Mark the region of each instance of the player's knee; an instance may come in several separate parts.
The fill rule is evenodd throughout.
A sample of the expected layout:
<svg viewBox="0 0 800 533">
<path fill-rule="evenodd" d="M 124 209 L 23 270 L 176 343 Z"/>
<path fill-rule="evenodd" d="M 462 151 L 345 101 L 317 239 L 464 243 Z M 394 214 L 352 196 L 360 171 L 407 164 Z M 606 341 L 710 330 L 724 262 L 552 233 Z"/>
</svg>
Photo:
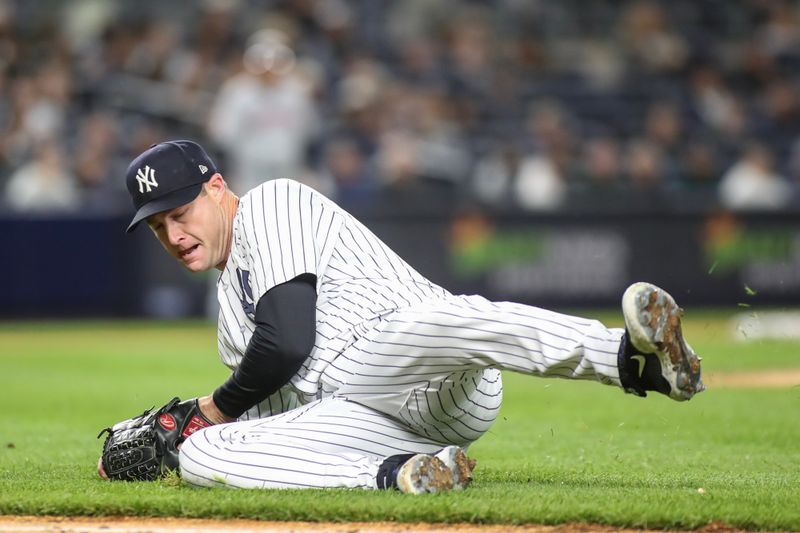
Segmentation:
<svg viewBox="0 0 800 533">
<path fill-rule="evenodd" d="M 179 451 L 179 468 L 182 479 L 190 485 L 204 487 L 209 487 L 217 485 L 213 478 L 208 466 L 210 457 L 207 447 L 212 445 L 214 432 L 205 433 L 212 428 L 205 428 L 196 432 L 187 438 L 181 445 Z"/>
</svg>

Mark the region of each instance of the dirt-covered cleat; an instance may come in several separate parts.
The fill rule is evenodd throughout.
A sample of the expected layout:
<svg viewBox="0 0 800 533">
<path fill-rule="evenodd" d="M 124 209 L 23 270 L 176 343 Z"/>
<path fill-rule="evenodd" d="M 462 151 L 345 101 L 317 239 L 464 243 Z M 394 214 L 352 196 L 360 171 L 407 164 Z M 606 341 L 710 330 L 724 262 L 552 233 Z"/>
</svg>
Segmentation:
<svg viewBox="0 0 800 533">
<path fill-rule="evenodd" d="M 688 400 L 706 388 L 701 379 L 700 359 L 684 339 L 681 327 L 682 310 L 667 292 L 654 285 L 642 281 L 629 286 L 622 297 L 622 306 L 626 327 L 619 358 L 620 379 L 625 390 L 645 397 L 647 389 L 665 394 L 678 401 Z"/>
<path fill-rule="evenodd" d="M 453 489 L 453 472 L 439 458 L 425 454 L 416 454 L 403 464 L 398 471 L 396 482 L 398 488 L 401 492 L 413 494 L 431 493 L 447 491 Z"/>
<path fill-rule="evenodd" d="M 439 459 L 451 470 L 453 479 L 453 490 L 461 490 L 467 487 L 472 481 L 472 471 L 474 470 L 477 460 L 468 458 L 465 451 L 460 447 L 453 445 L 445 448 L 434 455 Z"/>
</svg>

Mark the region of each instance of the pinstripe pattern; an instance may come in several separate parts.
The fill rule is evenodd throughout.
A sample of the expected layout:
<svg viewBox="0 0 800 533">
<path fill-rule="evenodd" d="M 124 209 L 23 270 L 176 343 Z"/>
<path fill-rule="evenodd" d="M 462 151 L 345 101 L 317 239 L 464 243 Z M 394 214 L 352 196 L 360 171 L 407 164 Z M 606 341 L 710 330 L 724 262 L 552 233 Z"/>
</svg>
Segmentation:
<svg viewBox="0 0 800 533">
<path fill-rule="evenodd" d="M 401 453 L 434 453 L 442 447 L 440 443 L 427 440 L 410 431 L 400 422 L 367 407 L 342 399 L 329 397 L 288 412 L 268 418 L 210 427 L 198 432 L 185 442 L 181 448 L 180 461 L 182 476 L 189 483 L 201 486 L 225 486 L 241 488 L 297 488 L 320 487 L 376 488 L 377 469 L 385 457 Z"/>
<path fill-rule="evenodd" d="M 218 346 L 221 360 L 232 369 L 239 364 L 255 327 L 252 313 L 245 311 L 242 301 L 255 302 L 272 287 L 306 273 L 317 275 L 317 321 L 315 346 L 303 367 L 290 382 L 304 404 L 334 391 L 324 390 L 320 378 L 328 365 L 349 345 L 371 328 L 381 317 L 399 309 L 448 294 L 445 290 L 431 283 L 413 269 L 353 217 L 311 189 L 291 180 L 274 180 L 254 189 L 241 198 L 233 229 L 233 240 L 230 257 L 218 283 L 218 299 L 220 304 Z M 253 294 L 248 298 L 237 279 L 236 270 L 249 272 Z M 258 416 L 250 410 L 247 417 Z"/>
<path fill-rule="evenodd" d="M 619 385 L 616 357 L 623 330 L 606 328 L 599 322 L 575 318 L 528 306 L 506 302 L 491 302 L 479 296 L 459 296 L 449 295 L 389 314 L 367 334 L 356 341 L 327 369 L 323 378 L 336 393 L 400 418 L 421 434 L 447 443 L 464 444 L 474 441 L 487 431 L 499 410 L 502 390 L 498 368 L 547 377 L 593 380 Z"/>
<path fill-rule="evenodd" d="M 374 477 L 382 458 L 399 453 L 433 452 L 448 444 L 468 445 L 486 432 L 498 414 L 502 398 L 501 368 L 540 376 L 592 380 L 619 385 L 616 357 L 623 330 L 607 328 L 597 322 L 508 302 L 491 302 L 479 296 L 455 296 L 425 279 L 353 217 L 311 189 L 288 179 L 267 182 L 241 198 L 234 222 L 231 254 L 218 282 L 219 317 L 218 344 L 221 360 L 233 370 L 240 363 L 254 329 L 253 305 L 272 287 L 306 273 L 317 276 L 316 340 L 308 360 L 284 388 L 245 413 L 238 423 L 211 427 L 189 438 L 181 452 L 181 467 L 186 481 L 203 486 L 221 484 L 238 487 L 375 487 Z"/>
</svg>

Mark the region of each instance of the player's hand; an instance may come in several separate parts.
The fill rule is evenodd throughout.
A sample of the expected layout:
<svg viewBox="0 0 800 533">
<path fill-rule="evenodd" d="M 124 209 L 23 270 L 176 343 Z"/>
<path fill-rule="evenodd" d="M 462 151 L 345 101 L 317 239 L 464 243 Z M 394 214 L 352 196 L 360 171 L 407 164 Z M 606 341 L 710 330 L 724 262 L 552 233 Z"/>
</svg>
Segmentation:
<svg viewBox="0 0 800 533">
<path fill-rule="evenodd" d="M 202 414 L 210 421 L 215 424 L 220 424 L 234 421 L 235 419 L 227 416 L 220 411 L 213 399 L 212 395 L 198 398 L 198 406 Z"/>
<path fill-rule="evenodd" d="M 102 458 L 101 456 L 98 460 L 98 464 L 97 466 L 100 477 L 107 481 L 109 480 L 109 479 L 105 472 L 102 462 Z"/>
</svg>

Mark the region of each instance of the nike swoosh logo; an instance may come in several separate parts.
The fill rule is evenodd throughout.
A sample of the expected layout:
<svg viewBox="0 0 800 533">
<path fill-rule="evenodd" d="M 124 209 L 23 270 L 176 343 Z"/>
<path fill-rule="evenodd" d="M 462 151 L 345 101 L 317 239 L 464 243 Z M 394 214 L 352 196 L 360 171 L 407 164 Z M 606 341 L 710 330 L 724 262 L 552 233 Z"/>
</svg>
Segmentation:
<svg viewBox="0 0 800 533">
<path fill-rule="evenodd" d="M 638 368 L 638 377 L 641 378 L 643 373 L 644 367 L 645 369 L 646 360 L 645 356 L 641 355 L 634 355 L 630 358 L 635 360 L 639 363 Z"/>
</svg>

